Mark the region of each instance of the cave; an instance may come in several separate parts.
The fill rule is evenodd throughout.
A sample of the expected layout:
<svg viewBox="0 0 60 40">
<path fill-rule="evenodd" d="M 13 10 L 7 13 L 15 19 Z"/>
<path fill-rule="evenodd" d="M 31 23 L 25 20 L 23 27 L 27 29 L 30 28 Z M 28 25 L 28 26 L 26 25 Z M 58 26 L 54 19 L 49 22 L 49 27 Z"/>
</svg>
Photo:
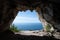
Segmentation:
<svg viewBox="0 0 60 40">
<path fill-rule="evenodd" d="M 56 0 L 54 0 L 52 1 L 52 0 L 0 0 L 0 36 L 1 38 L 0 38 L 1 40 L 18 40 L 19 39 L 19 37 L 17 38 L 17 35 L 14 34 L 13 32 L 10 31 L 9 28 L 10 28 L 10 24 L 11 24 L 15 18 L 18 12 L 18 11 L 26 11 L 26 10 L 30 10 L 30 11 L 36 10 L 38 12 L 38 17 L 39 17 L 39 19 L 43 19 L 41 21 L 43 20 L 49 23 L 50 24 L 54 27 L 55 30 L 57 30 L 58 32 L 60 32 L 60 27 L 59 26 L 60 26 L 60 14 L 59 14 L 60 12 L 59 9 L 60 9 L 60 6 L 59 5 L 60 5 L 60 1 L 59 0 L 56 1 Z M 33 37 L 33 36 L 32 37 L 33 37 L 33 39 L 31 39 L 31 36 L 29 37 L 28 36 L 22 36 L 20 35 L 20 37 L 21 39 L 24 40 L 25 38 L 26 37 L 26 40 L 29 40 L 27 38 L 30 38 L 30 40 L 34 40 L 34 39 L 37 40 L 37 39 L 40 40 L 40 38 L 43 40 L 48 40 L 49 39 L 49 40 L 52 40 L 53 39 L 53 40 L 58 40 L 52 37 L 46 37 L 44 36 L 44 37 Z M 18 35 L 19 36 L 19 35 Z M 22 38 L 23 37 L 23 38 Z M 35 38 L 36 38 L 36 39 Z"/>
</svg>

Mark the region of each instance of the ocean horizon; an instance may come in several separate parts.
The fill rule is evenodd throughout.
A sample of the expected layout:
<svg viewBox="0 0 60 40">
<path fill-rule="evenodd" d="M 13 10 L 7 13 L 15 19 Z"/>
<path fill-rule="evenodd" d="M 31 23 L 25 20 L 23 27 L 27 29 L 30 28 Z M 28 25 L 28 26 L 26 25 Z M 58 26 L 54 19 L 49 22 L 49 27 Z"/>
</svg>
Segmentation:
<svg viewBox="0 0 60 40">
<path fill-rule="evenodd" d="M 17 24 L 13 24 L 20 30 L 42 30 L 43 28 L 42 24 L 40 23 L 15 23 Z"/>
</svg>

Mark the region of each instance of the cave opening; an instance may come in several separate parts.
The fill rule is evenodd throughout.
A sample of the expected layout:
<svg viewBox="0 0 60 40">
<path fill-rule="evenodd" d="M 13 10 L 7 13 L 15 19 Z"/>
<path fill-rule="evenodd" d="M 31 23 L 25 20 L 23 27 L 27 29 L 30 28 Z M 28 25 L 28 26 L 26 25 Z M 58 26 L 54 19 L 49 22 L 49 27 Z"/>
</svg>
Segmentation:
<svg viewBox="0 0 60 40">
<path fill-rule="evenodd" d="M 34 9 L 32 12 L 29 10 L 25 11 L 26 12 L 22 11 L 19 11 L 15 19 L 12 24 L 16 25 L 18 29 L 23 30 L 42 30 L 43 29 L 42 24 L 39 19 L 36 11 Z"/>
</svg>

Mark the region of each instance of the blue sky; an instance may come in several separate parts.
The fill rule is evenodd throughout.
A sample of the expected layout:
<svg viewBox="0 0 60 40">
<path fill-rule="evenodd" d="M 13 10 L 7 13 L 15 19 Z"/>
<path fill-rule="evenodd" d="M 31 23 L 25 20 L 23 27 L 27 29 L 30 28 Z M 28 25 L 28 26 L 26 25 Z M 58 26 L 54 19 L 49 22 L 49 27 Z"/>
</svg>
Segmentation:
<svg viewBox="0 0 60 40">
<path fill-rule="evenodd" d="M 25 11 L 20 12 L 19 10 L 18 14 L 13 22 L 14 23 L 40 23 L 39 19 L 38 18 L 37 13 L 34 9 L 32 13 L 30 10 L 26 10 L 28 11 L 23 12 Z"/>
</svg>

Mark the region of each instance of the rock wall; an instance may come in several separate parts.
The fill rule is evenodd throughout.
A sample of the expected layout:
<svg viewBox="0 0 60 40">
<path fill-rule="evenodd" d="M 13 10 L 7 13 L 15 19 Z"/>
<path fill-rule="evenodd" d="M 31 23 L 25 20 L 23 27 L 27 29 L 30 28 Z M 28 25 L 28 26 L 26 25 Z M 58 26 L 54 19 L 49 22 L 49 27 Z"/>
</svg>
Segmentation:
<svg viewBox="0 0 60 40">
<path fill-rule="evenodd" d="M 0 32 L 2 32 L 8 29 L 9 29 L 10 25 L 13 21 L 17 14 L 16 5 L 14 2 L 15 1 L 10 1 L 12 2 L 5 0 L 0 0 Z"/>
<path fill-rule="evenodd" d="M 2 32 L 8 29 L 9 29 L 10 24 L 11 24 L 16 16 L 18 11 L 22 11 L 23 9 L 23 11 L 28 10 L 32 10 L 30 11 L 35 10 L 38 12 L 39 18 L 44 24 L 43 24 L 44 26 L 46 22 L 44 21 L 46 21 L 51 24 L 52 24 L 54 28 L 60 31 L 60 26 L 59 28 L 60 24 L 60 13 L 59 15 L 60 11 L 59 12 L 60 8 L 59 4 L 60 6 L 60 4 L 46 0 L 0 0 L 0 32 Z M 41 10 L 42 14 L 40 12 Z M 43 18 L 43 19 L 42 20 L 42 18 Z"/>
</svg>

